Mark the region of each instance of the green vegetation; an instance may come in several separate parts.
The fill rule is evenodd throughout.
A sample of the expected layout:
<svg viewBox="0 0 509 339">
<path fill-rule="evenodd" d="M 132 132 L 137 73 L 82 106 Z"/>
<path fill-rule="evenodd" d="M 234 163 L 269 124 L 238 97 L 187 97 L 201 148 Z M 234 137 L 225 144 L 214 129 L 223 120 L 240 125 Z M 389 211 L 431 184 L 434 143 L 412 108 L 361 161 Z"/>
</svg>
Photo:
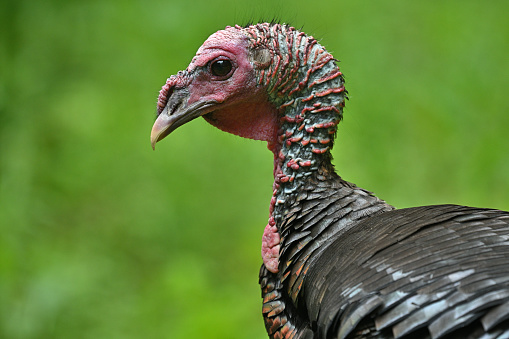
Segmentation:
<svg viewBox="0 0 509 339">
<path fill-rule="evenodd" d="M 267 220 L 272 181 L 272 159 L 264 144 L 221 133 L 201 119 L 180 128 L 152 151 L 149 140 L 157 95 L 167 76 L 185 67 L 207 36 L 227 25 L 276 16 L 317 37 L 341 62 L 350 96 L 334 153 L 336 166 L 342 176 L 399 207 L 439 203 L 453 203 L 509 209 L 509 99 L 509 26 L 507 22 L 509 2 L 455 1 L 293 1 L 289 11 L 284 2 L 264 1 L 121 1 L 27 1 L 4 0 L 0 5 L 0 338 L 264 338 L 258 277 L 261 236 Z"/>
</svg>

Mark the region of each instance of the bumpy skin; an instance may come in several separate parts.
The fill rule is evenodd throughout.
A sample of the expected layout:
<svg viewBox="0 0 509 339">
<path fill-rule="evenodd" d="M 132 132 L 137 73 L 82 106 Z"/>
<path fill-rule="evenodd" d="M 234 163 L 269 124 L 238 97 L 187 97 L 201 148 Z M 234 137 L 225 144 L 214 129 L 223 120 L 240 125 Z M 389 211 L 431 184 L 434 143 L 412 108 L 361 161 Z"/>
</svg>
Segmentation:
<svg viewBox="0 0 509 339">
<path fill-rule="evenodd" d="M 509 338 L 509 212 L 452 205 L 428 206 L 397 210 L 369 192 L 343 180 L 336 174 L 332 165 L 330 152 L 346 98 L 344 80 L 334 58 L 314 38 L 285 25 L 263 23 L 246 27 L 229 27 L 212 35 L 203 45 L 187 69 L 168 79 L 158 98 L 158 116 L 151 135 L 152 146 L 175 128 L 199 116 L 222 130 L 245 137 L 266 141 L 274 156 L 274 180 L 269 219 L 262 240 L 263 264 L 260 271 L 264 319 L 269 338 Z M 231 61 L 232 71 L 224 77 L 214 76 L 210 66 L 219 58 Z"/>
</svg>

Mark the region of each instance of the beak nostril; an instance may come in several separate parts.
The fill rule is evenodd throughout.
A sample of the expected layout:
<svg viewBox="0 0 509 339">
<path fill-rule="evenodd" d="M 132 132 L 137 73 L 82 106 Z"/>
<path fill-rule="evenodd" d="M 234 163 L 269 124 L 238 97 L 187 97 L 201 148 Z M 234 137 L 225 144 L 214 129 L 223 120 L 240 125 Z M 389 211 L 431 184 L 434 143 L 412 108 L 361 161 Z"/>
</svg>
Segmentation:
<svg viewBox="0 0 509 339">
<path fill-rule="evenodd" d="M 174 114 L 174 112 L 176 112 L 179 108 L 180 107 L 182 102 L 180 101 L 178 101 L 173 107 L 172 106 L 170 111 L 169 109 L 169 114 L 170 116 Z"/>
<path fill-rule="evenodd" d="M 168 106 L 167 113 L 170 116 L 174 115 L 175 113 L 181 109 L 185 108 L 189 94 L 189 92 L 185 89 L 176 89 L 175 91 L 175 87 L 172 87 L 167 100 L 166 101 L 165 105 Z M 171 96 L 171 101 L 170 99 Z M 164 111 L 164 106 L 163 109 Z"/>
</svg>

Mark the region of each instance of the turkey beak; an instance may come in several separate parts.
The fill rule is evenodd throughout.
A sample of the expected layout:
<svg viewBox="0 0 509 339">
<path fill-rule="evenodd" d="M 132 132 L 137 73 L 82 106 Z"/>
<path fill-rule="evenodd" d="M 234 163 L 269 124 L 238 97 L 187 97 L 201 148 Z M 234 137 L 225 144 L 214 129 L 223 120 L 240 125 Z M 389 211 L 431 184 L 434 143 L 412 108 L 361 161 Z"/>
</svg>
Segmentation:
<svg viewBox="0 0 509 339">
<path fill-rule="evenodd" d="M 168 114 L 168 107 L 166 106 L 164 110 L 158 116 L 152 128 L 151 133 L 151 146 L 155 151 L 155 144 L 161 140 L 165 137 L 175 129 L 174 124 L 175 120 Z"/>
<path fill-rule="evenodd" d="M 191 104 L 188 103 L 189 93 L 185 88 L 174 92 L 169 99 L 164 109 L 158 116 L 152 128 L 151 135 L 151 145 L 154 150 L 155 148 L 155 144 L 164 138 L 179 127 L 188 122 L 211 111 L 211 107 L 215 105 L 216 101 L 198 101 Z"/>
</svg>

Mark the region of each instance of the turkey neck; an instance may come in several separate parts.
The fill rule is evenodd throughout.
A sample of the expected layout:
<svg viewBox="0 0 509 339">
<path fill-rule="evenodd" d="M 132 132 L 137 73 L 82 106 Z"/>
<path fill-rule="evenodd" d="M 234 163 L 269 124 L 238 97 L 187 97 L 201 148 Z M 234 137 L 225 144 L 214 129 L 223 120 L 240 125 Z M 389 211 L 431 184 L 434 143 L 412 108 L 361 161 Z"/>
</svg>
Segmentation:
<svg viewBox="0 0 509 339">
<path fill-rule="evenodd" d="M 328 192 L 344 188 L 349 200 L 341 202 L 345 207 L 345 211 L 351 208 L 348 201 L 360 201 L 362 206 L 385 205 L 374 196 L 344 181 L 334 172 L 330 150 L 333 146 L 338 124 L 341 120 L 346 94 L 343 76 L 333 56 L 313 38 L 289 26 L 265 23 L 247 27 L 243 29 L 248 39 L 253 61 L 256 65 L 256 82 L 266 89 L 267 97 L 277 114 L 274 129 L 277 133 L 269 140 L 268 148 L 274 153 L 274 174 L 273 195 L 271 199 L 269 221 L 264 233 L 262 244 L 262 255 L 265 266 L 272 273 L 279 273 L 288 267 L 287 263 L 282 263 L 281 259 L 288 253 L 295 255 L 308 247 L 297 245 L 312 238 L 333 237 L 351 216 L 347 213 L 335 215 L 334 221 L 341 219 L 345 221 L 333 227 L 311 227 L 314 221 L 308 221 L 306 227 L 295 227 L 297 211 L 305 209 L 306 200 L 319 199 L 329 196 Z M 368 215 L 376 212 L 364 209 L 363 214 Z M 266 62 L 269 55 L 271 62 Z"/>
<path fill-rule="evenodd" d="M 342 112 L 347 93 L 344 86 L 344 80 L 335 59 L 314 38 L 285 25 L 260 24 L 244 28 L 257 66 L 257 84 L 265 87 L 268 98 L 276 111 L 278 119 L 274 139 L 269 140 L 269 148 L 274 154 L 274 175 L 273 194 L 270 205 L 270 215 L 268 224 L 265 229 L 262 244 L 262 255 L 265 265 L 270 272 L 277 273 L 280 267 L 280 255 L 285 248 L 290 229 L 284 227 L 289 210 L 296 203 L 305 199 L 304 194 L 311 189 L 310 183 L 328 181 L 330 187 L 351 186 L 337 176 L 331 163 L 332 158 L 330 151 L 333 146 L 338 124 L 342 118 Z M 272 63 L 264 63 L 260 55 L 271 56 Z"/>
<path fill-rule="evenodd" d="M 274 154 L 274 172 L 273 195 L 271 199 L 269 225 L 274 225 L 277 229 L 279 244 L 277 259 L 277 269 L 273 269 L 275 263 L 266 265 L 271 273 L 278 273 L 283 282 L 288 276 L 292 297 L 296 299 L 300 288 L 299 273 L 310 264 L 307 259 L 313 254 L 322 250 L 345 230 L 362 218 L 394 208 L 370 193 L 344 180 L 335 172 L 330 151 L 332 147 L 341 110 L 341 90 L 335 93 L 331 91 L 328 95 L 320 96 L 317 92 L 307 93 L 304 99 L 293 99 L 293 103 L 284 107 L 284 111 L 280 113 L 280 125 L 277 142 L 268 145 Z"/>
</svg>

